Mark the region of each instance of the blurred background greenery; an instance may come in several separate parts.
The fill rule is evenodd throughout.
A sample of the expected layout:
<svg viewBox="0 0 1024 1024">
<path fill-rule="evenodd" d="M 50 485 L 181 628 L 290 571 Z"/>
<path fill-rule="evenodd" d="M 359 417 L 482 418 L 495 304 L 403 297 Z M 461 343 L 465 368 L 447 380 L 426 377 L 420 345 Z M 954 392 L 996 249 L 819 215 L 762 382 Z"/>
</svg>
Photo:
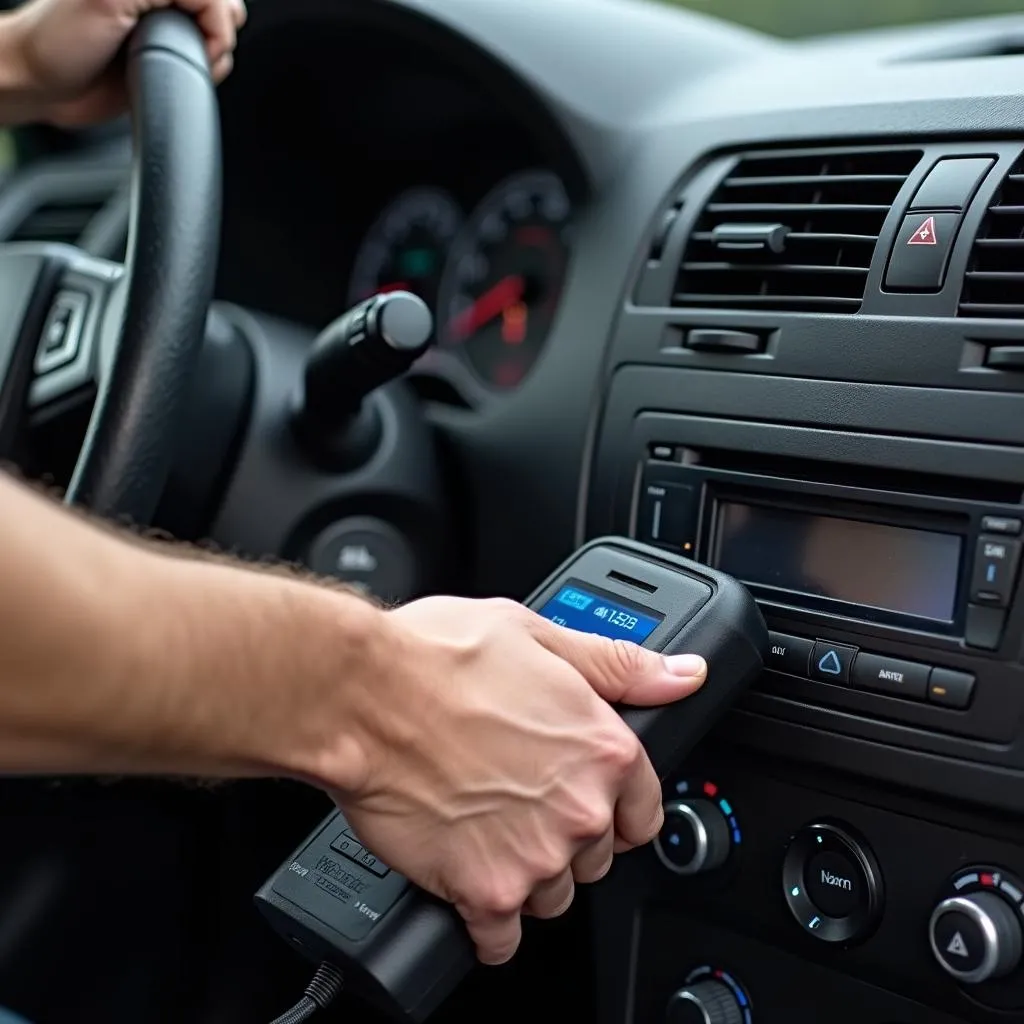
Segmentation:
<svg viewBox="0 0 1024 1024">
<path fill-rule="evenodd" d="M 782 36 L 798 37 L 823 33 L 994 14 L 1022 13 L 1024 0 L 667 0 L 673 3 Z"/>
</svg>

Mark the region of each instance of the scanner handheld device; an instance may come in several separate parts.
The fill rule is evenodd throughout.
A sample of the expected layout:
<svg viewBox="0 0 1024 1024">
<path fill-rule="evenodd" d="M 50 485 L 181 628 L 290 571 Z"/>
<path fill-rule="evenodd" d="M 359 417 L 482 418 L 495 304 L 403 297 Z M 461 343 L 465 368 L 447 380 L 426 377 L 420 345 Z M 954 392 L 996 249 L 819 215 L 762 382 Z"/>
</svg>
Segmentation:
<svg viewBox="0 0 1024 1024">
<path fill-rule="evenodd" d="M 708 680 L 698 693 L 677 704 L 657 708 L 621 709 L 622 717 L 638 735 L 660 778 L 679 768 L 682 759 L 736 701 L 761 670 L 769 636 L 759 610 L 746 589 L 730 577 L 699 564 L 627 539 L 603 539 L 588 543 L 551 575 L 526 602 L 529 608 L 567 628 L 629 640 L 667 654 L 690 652 L 704 656 L 709 664 Z M 275 929 L 310 960 L 337 965 L 345 974 L 346 987 L 397 1020 L 421 1023 L 448 997 L 477 961 L 462 920 L 451 907 L 419 890 L 364 848 L 339 812 L 324 820 L 256 894 L 256 904 Z"/>
</svg>

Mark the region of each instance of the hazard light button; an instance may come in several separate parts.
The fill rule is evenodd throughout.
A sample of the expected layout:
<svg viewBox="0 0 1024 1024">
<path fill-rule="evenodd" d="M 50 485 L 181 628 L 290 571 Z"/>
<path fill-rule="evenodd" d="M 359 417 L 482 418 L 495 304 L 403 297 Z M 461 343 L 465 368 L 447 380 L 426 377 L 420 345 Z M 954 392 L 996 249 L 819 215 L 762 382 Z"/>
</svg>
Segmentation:
<svg viewBox="0 0 1024 1024">
<path fill-rule="evenodd" d="M 911 214 L 905 219 L 894 244 L 885 281 L 886 290 L 900 292 L 939 292 L 943 286 L 951 252 L 960 225 L 961 215 L 954 213 L 924 213 Z"/>
</svg>

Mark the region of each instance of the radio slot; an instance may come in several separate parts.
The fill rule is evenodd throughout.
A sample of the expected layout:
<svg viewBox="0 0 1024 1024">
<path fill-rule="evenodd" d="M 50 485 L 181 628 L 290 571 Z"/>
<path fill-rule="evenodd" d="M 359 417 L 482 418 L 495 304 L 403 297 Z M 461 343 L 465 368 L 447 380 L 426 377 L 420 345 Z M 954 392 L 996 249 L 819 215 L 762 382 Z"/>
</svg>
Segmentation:
<svg viewBox="0 0 1024 1024">
<path fill-rule="evenodd" d="M 942 478 L 930 475 L 931 493 L 891 490 L 727 469 L 705 458 L 705 450 L 675 447 L 673 459 L 656 456 L 652 447 L 636 474 L 630 533 L 672 551 L 683 552 L 744 581 L 757 599 L 776 635 L 761 692 L 801 704 L 825 706 L 860 716 L 991 743 L 1010 742 L 1019 724 L 1024 669 L 998 660 L 1009 634 L 1007 624 L 1015 609 L 1024 543 L 1024 505 L 990 500 L 1011 495 L 1010 486 L 992 484 L 977 501 L 938 491 Z M 890 484 L 902 475 L 885 474 Z M 655 442 L 659 454 L 669 444 Z"/>
</svg>

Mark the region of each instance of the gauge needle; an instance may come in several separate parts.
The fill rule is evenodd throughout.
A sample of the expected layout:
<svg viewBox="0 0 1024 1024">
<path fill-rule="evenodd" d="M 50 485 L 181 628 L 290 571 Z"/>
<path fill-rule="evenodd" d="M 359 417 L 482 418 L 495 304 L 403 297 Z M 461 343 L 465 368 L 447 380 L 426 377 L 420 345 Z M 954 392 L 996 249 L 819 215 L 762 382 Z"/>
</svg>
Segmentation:
<svg viewBox="0 0 1024 1024">
<path fill-rule="evenodd" d="M 458 338 L 468 337 L 513 306 L 521 302 L 525 288 L 525 281 L 522 276 L 510 275 L 501 280 L 476 299 L 470 307 L 453 319 L 450 330 Z"/>
</svg>

